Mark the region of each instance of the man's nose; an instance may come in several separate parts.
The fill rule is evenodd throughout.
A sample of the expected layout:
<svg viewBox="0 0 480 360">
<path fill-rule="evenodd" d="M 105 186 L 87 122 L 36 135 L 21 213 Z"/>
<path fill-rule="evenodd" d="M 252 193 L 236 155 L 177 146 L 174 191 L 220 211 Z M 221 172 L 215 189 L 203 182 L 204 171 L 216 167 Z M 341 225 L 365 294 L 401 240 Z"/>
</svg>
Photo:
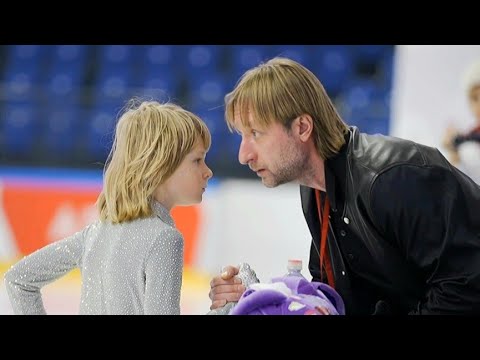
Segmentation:
<svg viewBox="0 0 480 360">
<path fill-rule="evenodd" d="M 240 144 L 238 155 L 239 162 L 243 165 L 247 165 L 250 161 L 252 161 L 254 156 L 252 146 L 246 142 L 243 138 Z"/>
</svg>

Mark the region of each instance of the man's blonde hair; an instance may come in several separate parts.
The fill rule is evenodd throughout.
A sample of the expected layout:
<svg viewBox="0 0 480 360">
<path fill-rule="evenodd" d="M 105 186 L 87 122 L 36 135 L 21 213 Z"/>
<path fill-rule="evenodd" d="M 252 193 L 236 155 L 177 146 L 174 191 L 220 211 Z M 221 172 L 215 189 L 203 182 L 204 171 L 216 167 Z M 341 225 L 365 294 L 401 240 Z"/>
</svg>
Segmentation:
<svg viewBox="0 0 480 360">
<path fill-rule="evenodd" d="M 171 176 L 198 141 L 202 141 L 207 151 L 211 144 L 211 135 L 206 125 L 199 117 L 177 105 L 170 103 L 161 104 L 155 101 L 145 101 L 138 104 L 139 100 L 132 100 L 118 121 L 116 128 L 115 139 L 104 170 L 103 189 L 97 200 L 97 205 L 102 221 L 108 220 L 113 223 L 120 223 L 152 215 L 151 201 L 154 191 Z"/>
<path fill-rule="evenodd" d="M 288 131 L 294 119 L 303 114 L 309 114 L 313 119 L 313 133 L 315 144 L 319 154 L 323 159 L 327 159 L 336 154 L 345 142 L 344 135 L 348 131 L 348 127 L 341 118 L 320 81 L 313 73 L 299 63 L 286 58 L 276 57 L 248 71 L 240 78 L 233 91 L 225 96 L 225 117 L 230 130 L 234 129 L 234 115 L 238 113 L 243 126 L 250 127 L 247 114 L 251 111 L 257 125 L 263 127 L 267 126 L 274 121 L 283 124 Z"/>
</svg>

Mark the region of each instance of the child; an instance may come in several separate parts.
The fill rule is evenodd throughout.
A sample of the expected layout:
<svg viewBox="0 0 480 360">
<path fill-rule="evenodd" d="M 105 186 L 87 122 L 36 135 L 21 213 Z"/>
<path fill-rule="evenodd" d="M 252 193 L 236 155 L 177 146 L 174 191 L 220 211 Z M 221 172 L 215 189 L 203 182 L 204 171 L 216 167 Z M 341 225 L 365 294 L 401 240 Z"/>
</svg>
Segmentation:
<svg viewBox="0 0 480 360">
<path fill-rule="evenodd" d="M 80 314 L 180 314 L 180 295 L 183 265 L 183 237 L 176 227 L 169 211 L 175 206 L 200 203 L 212 173 L 205 163 L 205 157 L 211 143 L 211 136 L 206 125 L 199 117 L 174 104 L 146 101 L 136 106 L 133 101 L 118 121 L 114 143 L 105 167 L 103 190 L 96 201 L 101 219 L 69 237 L 51 244 L 25 257 L 13 266 L 5 275 L 6 289 L 15 314 L 46 314 L 40 289 L 75 268 L 81 268 L 82 280 Z"/>
<path fill-rule="evenodd" d="M 480 61 L 471 65 L 467 70 L 464 77 L 464 86 L 469 103 L 471 111 L 474 117 L 475 121 L 474 127 L 465 133 L 460 133 L 456 130 L 452 128 L 447 129 L 447 133 L 445 139 L 444 144 L 449 152 L 450 161 L 457 166 L 475 181 L 480 184 Z"/>
</svg>

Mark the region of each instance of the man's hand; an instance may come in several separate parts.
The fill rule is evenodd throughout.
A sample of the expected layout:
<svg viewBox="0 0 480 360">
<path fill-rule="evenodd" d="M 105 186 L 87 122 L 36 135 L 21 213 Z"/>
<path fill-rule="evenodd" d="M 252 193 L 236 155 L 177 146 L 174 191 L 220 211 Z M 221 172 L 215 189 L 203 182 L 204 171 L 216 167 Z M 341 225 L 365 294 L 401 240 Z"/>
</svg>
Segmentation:
<svg viewBox="0 0 480 360">
<path fill-rule="evenodd" d="M 210 283 L 211 290 L 210 288 L 209 296 L 212 301 L 210 308 L 212 310 L 224 306 L 228 302 L 235 302 L 239 300 L 246 288 L 242 283 L 241 279 L 236 276 L 239 272 L 239 268 L 230 265 L 223 268 L 221 274 L 213 278 Z"/>
</svg>

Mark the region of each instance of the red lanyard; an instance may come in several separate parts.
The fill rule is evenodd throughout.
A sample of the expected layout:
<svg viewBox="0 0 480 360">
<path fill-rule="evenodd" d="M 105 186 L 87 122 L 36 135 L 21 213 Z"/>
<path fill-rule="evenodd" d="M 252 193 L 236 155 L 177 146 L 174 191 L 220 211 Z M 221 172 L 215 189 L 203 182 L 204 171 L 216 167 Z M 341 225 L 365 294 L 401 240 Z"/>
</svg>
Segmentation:
<svg viewBox="0 0 480 360">
<path fill-rule="evenodd" d="M 319 219 L 321 219 L 322 229 L 321 228 L 320 251 L 320 269 L 323 274 L 324 267 L 323 266 L 325 261 L 325 269 L 327 277 L 327 281 L 330 286 L 335 287 L 333 272 L 329 255 L 327 249 L 327 238 L 329 222 L 329 218 L 330 206 L 328 197 L 326 195 L 323 213 L 321 212 L 320 197 L 320 190 L 315 190 L 316 199 Z"/>
</svg>

